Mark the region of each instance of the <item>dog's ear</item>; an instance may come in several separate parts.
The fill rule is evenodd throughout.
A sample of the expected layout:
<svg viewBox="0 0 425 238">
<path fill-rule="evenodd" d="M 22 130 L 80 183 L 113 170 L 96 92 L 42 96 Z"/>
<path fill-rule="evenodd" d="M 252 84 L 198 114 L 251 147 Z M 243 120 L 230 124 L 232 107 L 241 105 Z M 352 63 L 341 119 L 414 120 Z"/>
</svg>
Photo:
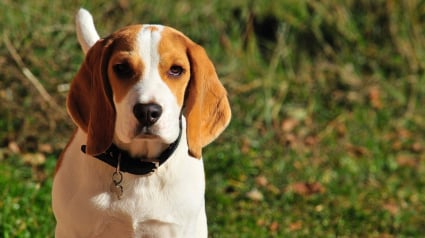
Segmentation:
<svg viewBox="0 0 425 238">
<path fill-rule="evenodd" d="M 94 24 L 92 15 L 86 10 L 82 8 L 77 12 L 75 19 L 77 36 L 77 38 L 84 53 L 85 55 L 88 51 L 99 39 L 100 38 L 97 32 Z"/>
<path fill-rule="evenodd" d="M 95 155 L 103 152 L 109 147 L 112 142 L 115 120 L 115 111 L 112 100 L 112 94 L 107 75 L 107 66 L 111 51 L 112 40 L 105 40 L 101 39 L 94 44 L 89 50 L 83 63 L 71 84 L 70 91 L 67 100 L 67 109 L 74 122 L 87 133 L 88 137 L 87 142 L 86 152 L 91 155 Z"/>
<path fill-rule="evenodd" d="M 227 92 L 219 80 L 214 67 L 211 61 L 202 47 L 190 41 L 188 48 L 188 55 L 190 62 L 190 68 L 191 78 L 187 90 L 185 115 L 187 119 L 187 137 L 190 155 L 197 158 L 202 158 L 202 149 L 216 138 L 226 127 L 230 123 L 231 111 L 227 97 Z"/>
</svg>

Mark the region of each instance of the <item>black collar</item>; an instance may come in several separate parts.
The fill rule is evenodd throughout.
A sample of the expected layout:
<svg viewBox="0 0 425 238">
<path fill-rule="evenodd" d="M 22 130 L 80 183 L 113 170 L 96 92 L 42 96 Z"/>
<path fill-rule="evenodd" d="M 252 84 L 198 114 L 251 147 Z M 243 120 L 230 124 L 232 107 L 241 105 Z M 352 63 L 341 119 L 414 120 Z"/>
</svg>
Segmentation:
<svg viewBox="0 0 425 238">
<path fill-rule="evenodd" d="M 163 151 L 156 160 L 156 162 L 149 162 L 143 161 L 143 158 L 135 158 L 130 155 L 127 151 L 122 150 L 113 144 L 104 152 L 100 154 L 92 156 L 110 165 L 115 168 L 117 168 L 120 155 L 121 156 L 119 170 L 122 172 L 127 172 L 136 175 L 146 175 L 154 172 L 160 166 L 167 161 L 167 160 L 174 152 L 178 146 L 181 138 L 182 130 L 181 120 L 180 119 L 179 132 L 178 138 Z M 86 153 L 86 145 L 82 145 L 81 148 L 82 152 Z"/>
</svg>

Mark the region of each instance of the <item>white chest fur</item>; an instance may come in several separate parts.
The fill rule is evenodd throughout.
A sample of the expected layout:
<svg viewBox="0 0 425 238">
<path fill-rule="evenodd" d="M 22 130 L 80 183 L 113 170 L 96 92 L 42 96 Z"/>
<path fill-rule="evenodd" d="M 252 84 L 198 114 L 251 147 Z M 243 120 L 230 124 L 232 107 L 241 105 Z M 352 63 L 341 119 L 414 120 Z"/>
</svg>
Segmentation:
<svg viewBox="0 0 425 238">
<path fill-rule="evenodd" d="M 206 237 L 206 223 L 204 203 L 204 189 L 205 185 L 202 160 L 194 159 L 187 154 L 186 138 L 184 133 L 180 144 L 171 158 L 153 174 L 148 176 L 140 176 L 124 173 L 122 184 L 123 188 L 123 197 L 119 200 L 110 191 L 111 178 L 114 168 L 96 159 L 83 154 L 79 148 L 85 141 L 86 134 L 79 129 L 65 152 L 61 167 L 55 177 L 53 188 L 53 207 L 58 223 L 55 235 L 66 237 L 197 237 Z"/>
</svg>

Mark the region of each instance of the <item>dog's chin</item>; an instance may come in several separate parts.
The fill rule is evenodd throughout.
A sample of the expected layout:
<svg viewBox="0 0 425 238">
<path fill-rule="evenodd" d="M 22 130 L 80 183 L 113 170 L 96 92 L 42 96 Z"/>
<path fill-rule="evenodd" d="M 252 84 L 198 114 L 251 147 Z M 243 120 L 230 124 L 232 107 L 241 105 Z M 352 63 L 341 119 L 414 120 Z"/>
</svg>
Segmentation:
<svg viewBox="0 0 425 238">
<path fill-rule="evenodd" d="M 151 140 L 161 140 L 161 139 L 158 135 L 147 133 L 141 133 L 136 135 L 135 135 L 134 139 L 138 139 Z"/>
</svg>

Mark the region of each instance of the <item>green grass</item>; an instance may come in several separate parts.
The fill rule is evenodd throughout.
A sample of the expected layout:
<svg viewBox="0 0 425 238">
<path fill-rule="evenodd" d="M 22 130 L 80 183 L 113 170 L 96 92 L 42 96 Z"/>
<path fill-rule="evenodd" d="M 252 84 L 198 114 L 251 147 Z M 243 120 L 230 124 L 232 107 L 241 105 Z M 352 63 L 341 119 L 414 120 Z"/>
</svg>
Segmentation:
<svg viewBox="0 0 425 238">
<path fill-rule="evenodd" d="M 206 195 L 210 237 L 421 237 L 425 232 L 425 119 L 425 74 L 425 1 L 294 1 L 290 0 L 266 1 L 167 1 L 163 0 L 135 2 L 123 1 L 102 3 L 98 1 L 73 2 L 40 0 L 36 1 L 4 1 L 0 3 L 0 208 L 0 237 L 53 237 L 54 220 L 50 206 L 50 192 L 55 161 L 73 128 L 68 117 L 62 116 L 66 93 L 58 92 L 57 86 L 71 81 L 83 58 L 76 39 L 73 15 L 81 5 L 92 11 L 99 32 L 103 36 L 122 26 L 134 23 L 159 23 L 177 28 L 205 47 L 215 64 L 221 79 L 228 91 L 233 113 L 232 123 L 222 136 L 204 150 L 207 185 Z M 51 108 L 23 74 L 6 46 L 8 40 L 16 50 L 26 67 L 36 76 L 61 108 Z M 39 167 L 23 162 L 23 153 L 41 152 L 47 156 L 46 162 Z M 7 146 L 16 142 L 21 148 L 21 153 L 12 153 Z M 41 148 L 46 144 L 52 147 L 52 152 Z"/>
<path fill-rule="evenodd" d="M 51 177 L 54 166 L 54 157 L 49 158 L 46 164 L 37 170 L 45 170 L 47 174 L 45 175 L 51 178 L 41 181 L 33 176 L 36 170 L 23 163 L 17 156 L 13 156 L 2 162 L 0 169 L 0 183 L 1 191 L 0 212 L 0 236 L 5 238 L 12 237 L 53 237 L 52 232 L 54 229 L 54 220 L 52 216 L 52 210 L 50 204 L 50 198 L 52 183 Z"/>
</svg>

